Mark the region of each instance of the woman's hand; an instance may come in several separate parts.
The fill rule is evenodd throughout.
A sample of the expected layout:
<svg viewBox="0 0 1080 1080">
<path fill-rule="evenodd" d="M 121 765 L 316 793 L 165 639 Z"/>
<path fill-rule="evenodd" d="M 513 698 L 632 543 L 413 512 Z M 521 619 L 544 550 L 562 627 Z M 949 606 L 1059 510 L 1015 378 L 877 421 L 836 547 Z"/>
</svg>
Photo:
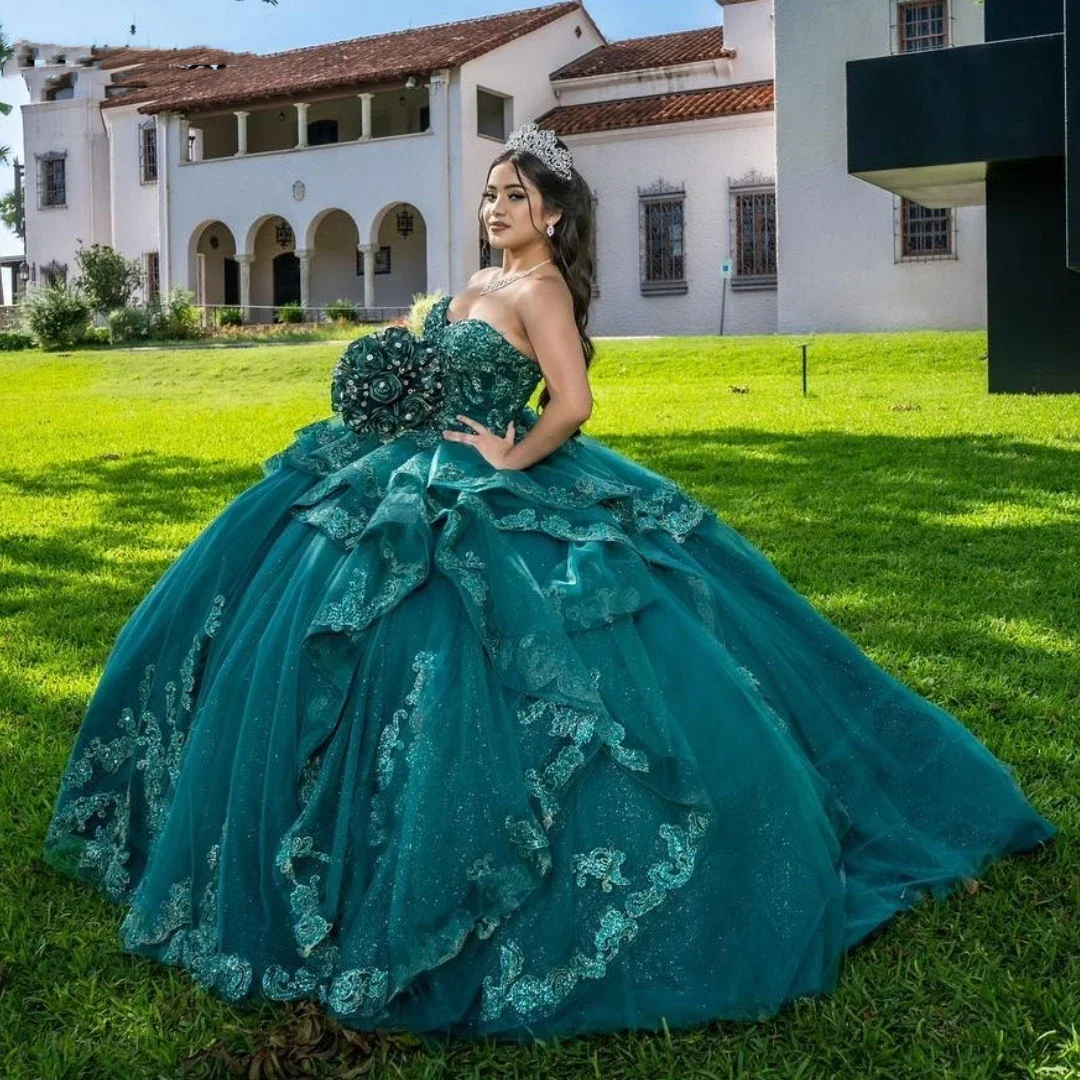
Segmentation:
<svg viewBox="0 0 1080 1080">
<path fill-rule="evenodd" d="M 475 446 L 483 458 L 496 468 L 505 468 L 504 462 L 507 455 L 514 445 L 514 421 L 509 421 L 505 437 L 500 437 L 475 420 L 459 414 L 456 419 L 472 428 L 473 432 L 460 432 L 444 428 L 443 435 L 447 440 L 463 442 Z"/>
</svg>

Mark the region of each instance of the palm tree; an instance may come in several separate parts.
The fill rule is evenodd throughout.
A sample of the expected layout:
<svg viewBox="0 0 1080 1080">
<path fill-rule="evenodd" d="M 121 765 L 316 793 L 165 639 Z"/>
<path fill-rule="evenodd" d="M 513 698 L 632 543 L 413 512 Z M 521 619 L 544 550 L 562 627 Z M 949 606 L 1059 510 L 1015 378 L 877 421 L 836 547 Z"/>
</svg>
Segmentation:
<svg viewBox="0 0 1080 1080">
<path fill-rule="evenodd" d="M 18 194 L 13 190 L 0 197 L 0 225 L 21 236 L 21 225 L 25 203 L 25 189 L 20 187 Z"/>
<path fill-rule="evenodd" d="M 0 25 L 0 73 L 2 73 L 5 66 L 12 56 L 14 51 L 3 32 L 2 25 Z M 0 146 L 0 165 L 7 164 L 9 159 L 10 148 L 6 146 Z M 10 114 L 12 106 L 8 103 L 0 102 L 0 115 L 5 116 Z"/>
</svg>

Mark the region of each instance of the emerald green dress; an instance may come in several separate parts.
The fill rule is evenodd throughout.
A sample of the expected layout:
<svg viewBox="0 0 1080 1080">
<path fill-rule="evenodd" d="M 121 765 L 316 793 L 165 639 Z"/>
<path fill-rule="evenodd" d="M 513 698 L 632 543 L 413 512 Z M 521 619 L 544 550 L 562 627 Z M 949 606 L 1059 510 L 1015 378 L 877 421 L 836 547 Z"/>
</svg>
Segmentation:
<svg viewBox="0 0 1080 1080">
<path fill-rule="evenodd" d="M 792 998 L 833 989 L 845 951 L 925 893 L 941 896 L 1000 856 L 1040 845 L 1056 831 L 1025 799 L 1012 772 L 954 718 L 892 678 L 798 594 L 758 550 L 675 483 L 580 433 L 525 470 L 496 470 L 471 446 L 441 436 L 461 412 L 502 434 L 512 418 L 520 438 L 538 418 L 526 404 L 541 378 L 538 365 L 482 320 L 446 320 L 447 297 L 431 308 L 417 344 L 439 361 L 440 398 L 418 427 L 355 432 L 337 412 L 304 428 L 173 562 L 121 629 L 82 722 L 58 790 L 44 854 L 52 866 L 92 882 L 123 907 L 121 947 L 180 967 L 227 1000 L 314 998 L 348 1027 L 515 1040 L 627 1028 L 679 1027 L 718 1018 L 767 1018 Z M 351 356 L 391 353 L 385 331 L 350 344 Z"/>
</svg>

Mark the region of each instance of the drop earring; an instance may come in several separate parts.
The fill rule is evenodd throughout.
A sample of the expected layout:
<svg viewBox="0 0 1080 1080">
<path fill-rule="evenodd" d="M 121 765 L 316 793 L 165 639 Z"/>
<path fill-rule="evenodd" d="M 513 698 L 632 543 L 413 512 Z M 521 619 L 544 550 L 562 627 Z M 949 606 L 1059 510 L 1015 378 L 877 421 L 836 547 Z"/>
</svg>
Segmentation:
<svg viewBox="0 0 1080 1080">
<path fill-rule="evenodd" d="M 554 224 L 549 222 L 546 230 L 549 237 L 553 236 L 555 231 Z"/>
</svg>

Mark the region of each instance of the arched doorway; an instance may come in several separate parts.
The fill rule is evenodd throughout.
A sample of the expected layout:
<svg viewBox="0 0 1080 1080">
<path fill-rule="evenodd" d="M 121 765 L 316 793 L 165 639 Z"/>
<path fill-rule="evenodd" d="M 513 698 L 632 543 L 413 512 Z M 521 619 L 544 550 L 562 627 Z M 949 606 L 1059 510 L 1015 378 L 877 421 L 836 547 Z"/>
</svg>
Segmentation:
<svg viewBox="0 0 1080 1080">
<path fill-rule="evenodd" d="M 246 231 L 246 249 L 253 257 L 250 275 L 250 317 L 252 322 L 267 323 L 274 321 L 275 309 L 284 304 L 301 302 L 300 259 L 295 253 L 298 246 L 293 228 L 288 219 L 279 214 L 266 214 L 259 217 Z"/>
<path fill-rule="evenodd" d="M 189 288 L 194 295 L 196 305 L 214 308 L 223 305 L 235 306 L 240 304 L 240 289 L 239 266 L 236 260 L 236 245 L 233 232 L 226 223 L 216 220 L 203 223 L 193 231 L 189 248 L 189 265 L 188 272 Z"/>
<path fill-rule="evenodd" d="M 311 265 L 311 302 L 313 307 L 322 307 L 337 300 L 346 300 L 361 305 L 363 298 L 363 278 L 359 276 L 357 263 L 359 235 L 357 225 L 350 214 L 338 208 L 327 208 L 315 216 L 307 227 L 307 247 L 313 254 Z"/>
<path fill-rule="evenodd" d="M 301 298 L 300 262 L 294 251 L 288 251 L 275 256 L 273 260 L 273 304 L 276 308 L 289 303 L 299 303 Z"/>
<path fill-rule="evenodd" d="M 420 209 L 410 201 L 400 201 L 383 207 L 374 217 L 369 235 L 376 252 L 374 280 L 370 285 L 363 279 L 364 263 L 359 261 L 357 267 L 362 289 L 371 288 L 374 305 L 407 308 L 414 296 L 427 291 L 427 232 L 425 219 Z"/>
</svg>

